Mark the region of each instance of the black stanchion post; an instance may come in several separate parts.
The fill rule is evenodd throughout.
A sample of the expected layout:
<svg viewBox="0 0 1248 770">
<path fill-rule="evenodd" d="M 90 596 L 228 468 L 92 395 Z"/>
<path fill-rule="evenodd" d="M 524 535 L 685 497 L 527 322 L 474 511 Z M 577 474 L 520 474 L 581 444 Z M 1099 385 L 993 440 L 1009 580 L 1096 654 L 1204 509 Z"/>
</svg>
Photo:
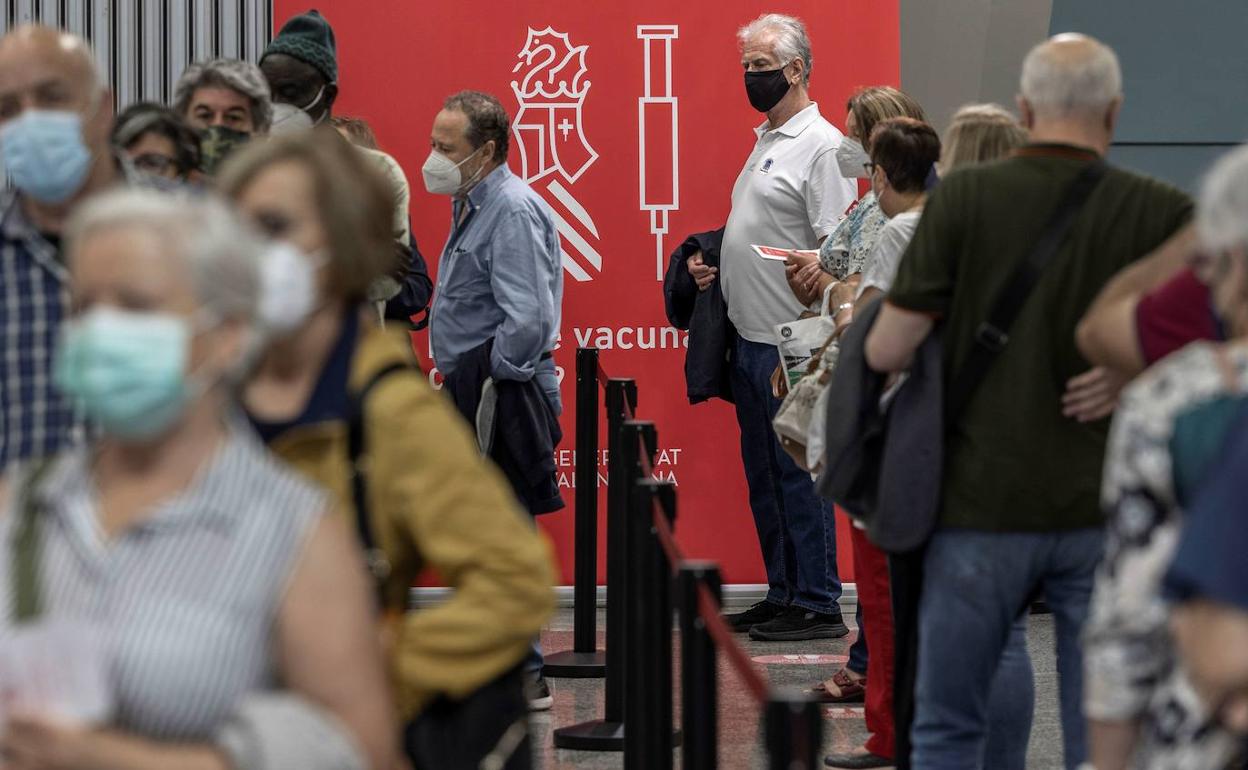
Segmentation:
<svg viewBox="0 0 1248 770">
<path fill-rule="evenodd" d="M 626 666 L 626 639 L 624 614 L 627 600 L 627 522 L 631 479 L 628 474 L 636 467 L 639 448 L 636 440 L 630 443 L 623 440 L 623 426 L 627 418 L 625 405 L 636 410 L 637 392 L 634 380 L 613 378 L 608 381 L 606 397 L 608 424 L 607 601 L 606 673 L 604 718 L 554 730 L 553 740 L 557 748 L 588 751 L 622 751 L 624 747 L 624 714 Z"/>
<path fill-rule="evenodd" d="M 651 636 L 658 631 L 649 627 L 649 619 L 644 611 L 651 588 L 647 567 L 649 562 L 649 519 L 641 514 L 651 509 L 653 492 L 638 483 L 644 480 L 640 451 L 628 459 L 636 461 L 628 465 L 627 482 L 630 488 L 629 509 L 626 521 L 626 550 L 628 561 L 626 573 L 624 625 L 626 629 L 625 692 L 625 722 L 629 727 L 625 735 L 624 768 L 650 769 L 642 759 L 644 743 L 650 739 L 647 709 L 647 692 L 659 684 L 650 680 L 652 663 L 648 658 Z M 623 441 L 629 448 L 645 446 L 648 459 L 652 459 L 656 438 L 653 422 L 631 421 L 624 424 Z"/>
<path fill-rule="evenodd" d="M 644 570 L 646 586 L 643 609 L 645 619 L 641 625 L 646 629 L 646 660 L 650 661 L 645 677 L 646 691 L 646 757 L 653 759 L 638 768 L 670 770 L 673 765 L 673 750 L 680 736 L 674 733 L 675 711 L 671 702 L 671 618 L 671 565 L 659 539 L 659 531 L 654 522 L 654 505 L 651 501 L 649 515 L 643 520 L 650 525 L 645 531 L 646 538 L 644 558 L 640 560 L 640 568 Z M 669 527 L 674 527 L 676 520 L 676 490 L 674 482 L 658 482 L 650 478 L 641 480 L 645 488 L 653 489 L 653 497 L 658 500 Z"/>
<path fill-rule="evenodd" d="M 722 581 L 718 566 L 714 562 L 686 561 L 681 565 L 679 575 L 679 602 L 682 662 L 681 671 L 682 730 L 684 734 L 682 770 L 717 770 L 717 732 L 717 671 L 716 647 L 699 613 L 699 585 L 705 585 L 718 605 L 722 600 Z"/>
<path fill-rule="evenodd" d="M 545 676 L 555 678 L 595 678 L 605 676 L 607 656 L 597 648 L 596 626 L 597 590 L 598 477 L 600 390 L 598 379 L 599 351 L 595 348 L 578 348 L 576 357 L 575 470 L 574 642 L 572 651 L 557 652 L 546 657 L 543 669 Z"/>
<path fill-rule="evenodd" d="M 768 702 L 765 715 L 766 727 L 766 744 L 769 755 L 768 766 L 771 770 L 815 770 L 822 767 L 819 756 L 822 740 L 822 721 L 818 704 L 806 698 L 797 695 L 775 697 Z"/>
</svg>

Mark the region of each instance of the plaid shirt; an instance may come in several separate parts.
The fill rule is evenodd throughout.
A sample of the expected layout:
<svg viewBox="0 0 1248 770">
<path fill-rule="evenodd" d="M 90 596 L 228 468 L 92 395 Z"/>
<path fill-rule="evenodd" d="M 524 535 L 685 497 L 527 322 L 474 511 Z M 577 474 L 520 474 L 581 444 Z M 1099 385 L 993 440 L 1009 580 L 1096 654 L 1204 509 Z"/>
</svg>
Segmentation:
<svg viewBox="0 0 1248 770">
<path fill-rule="evenodd" d="M 82 423 L 71 402 L 54 387 L 52 380 L 53 354 L 62 322 L 69 309 L 68 273 L 55 247 L 38 232 L 23 213 L 15 189 L 0 191 L 0 376 L 0 472 L 15 462 L 46 457 L 72 444 L 80 433 Z"/>
</svg>

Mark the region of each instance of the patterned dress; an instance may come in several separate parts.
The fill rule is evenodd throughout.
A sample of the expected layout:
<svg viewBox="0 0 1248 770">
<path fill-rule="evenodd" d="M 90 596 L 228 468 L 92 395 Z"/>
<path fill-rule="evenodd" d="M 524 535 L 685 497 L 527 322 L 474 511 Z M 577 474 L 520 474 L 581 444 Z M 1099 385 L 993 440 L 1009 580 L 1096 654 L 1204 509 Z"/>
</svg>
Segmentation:
<svg viewBox="0 0 1248 770">
<path fill-rule="evenodd" d="M 824 271 L 841 281 L 854 274 L 865 272 L 871 254 L 888 220 L 880 208 L 872 191 L 863 196 L 822 245 L 820 252 L 820 262 Z"/>
<path fill-rule="evenodd" d="M 1108 519 L 1106 556 L 1097 577 L 1088 624 L 1085 629 L 1085 706 L 1089 718 L 1106 721 L 1141 720 L 1143 730 L 1132 767 L 1150 770 L 1184 770 L 1188 768 L 1224 768 L 1234 759 L 1240 744 L 1215 724 L 1177 663 L 1168 627 L 1170 608 L 1162 596 L 1161 582 L 1174 554 L 1183 521 L 1182 498 L 1176 491 L 1176 469 L 1191 466 L 1191 458 L 1174 456 L 1176 427 L 1193 417 L 1234 414 L 1225 401 L 1248 396 L 1248 347 L 1226 348 L 1220 365 L 1215 344 L 1196 343 L 1160 362 L 1125 391 L 1112 431 L 1106 461 L 1102 500 Z M 1217 419 L 1212 432 L 1225 432 L 1229 419 Z M 1209 419 L 1199 419 L 1205 426 L 1210 433 Z"/>
</svg>

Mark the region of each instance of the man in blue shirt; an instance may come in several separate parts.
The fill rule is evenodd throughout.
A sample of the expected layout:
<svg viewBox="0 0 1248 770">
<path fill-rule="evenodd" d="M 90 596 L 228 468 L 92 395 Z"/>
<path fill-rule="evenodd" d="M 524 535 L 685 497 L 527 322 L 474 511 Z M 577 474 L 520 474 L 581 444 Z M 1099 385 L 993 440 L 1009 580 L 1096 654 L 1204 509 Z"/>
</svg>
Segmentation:
<svg viewBox="0 0 1248 770">
<path fill-rule="evenodd" d="M 54 387 L 52 371 L 53 350 L 69 306 L 68 274 L 61 252 L 61 236 L 66 223 L 78 204 L 94 193 L 125 180 L 125 169 L 109 149 L 113 101 L 99 74 L 91 51 L 83 40 L 48 27 L 24 25 L 0 38 L 0 162 L 14 186 L 0 191 L 0 336 L 5 353 L 0 356 L 0 475 L 13 463 L 49 456 L 71 444 L 82 426 L 71 402 Z"/>
<path fill-rule="evenodd" d="M 527 401 L 538 400 L 535 420 L 516 419 L 501 412 L 518 401 L 499 396 L 496 426 L 549 425 L 553 434 L 534 438 L 553 449 L 559 429 L 555 417 L 561 410 L 558 379 L 551 355 L 559 335 L 563 284 L 560 243 L 553 216 L 546 203 L 506 166 L 509 143 L 509 117 L 499 101 L 486 93 L 467 91 L 449 97 L 433 123 L 431 153 L 422 171 L 428 191 L 453 197 L 452 229 L 440 260 L 430 325 L 430 342 L 434 361 L 450 386 L 457 371 L 472 369 L 495 383 L 534 383 L 539 394 Z M 530 703 L 534 709 L 550 708 L 550 695 L 540 674 L 541 652 L 538 648 L 528 664 L 531 675 Z M 517 487 L 518 497 L 531 504 L 532 495 Z M 478 392 L 468 398 L 475 404 L 480 390 L 474 383 L 467 386 Z M 471 416 L 478 410 L 460 405 Z M 558 501 L 557 486 L 548 491 Z M 553 458 L 549 465 L 553 481 Z"/>
</svg>

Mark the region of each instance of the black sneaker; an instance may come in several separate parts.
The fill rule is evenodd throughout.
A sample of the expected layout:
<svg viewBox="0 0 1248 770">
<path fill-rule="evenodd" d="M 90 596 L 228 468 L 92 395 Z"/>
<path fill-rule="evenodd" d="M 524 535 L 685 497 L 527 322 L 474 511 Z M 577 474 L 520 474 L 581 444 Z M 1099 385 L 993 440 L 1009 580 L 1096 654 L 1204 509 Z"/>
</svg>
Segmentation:
<svg viewBox="0 0 1248 770">
<path fill-rule="evenodd" d="M 787 608 L 769 601 L 765 600 L 755 604 L 745 611 L 740 613 L 725 615 L 724 618 L 734 631 L 742 633 L 750 631 L 754 626 L 771 621 L 782 614 Z"/>
<path fill-rule="evenodd" d="M 756 641 L 796 641 L 845 637 L 849 631 L 843 622 L 841 614 L 821 614 L 795 606 L 788 608 L 776 618 L 766 623 L 755 625 L 750 631 L 750 638 Z"/>
</svg>

